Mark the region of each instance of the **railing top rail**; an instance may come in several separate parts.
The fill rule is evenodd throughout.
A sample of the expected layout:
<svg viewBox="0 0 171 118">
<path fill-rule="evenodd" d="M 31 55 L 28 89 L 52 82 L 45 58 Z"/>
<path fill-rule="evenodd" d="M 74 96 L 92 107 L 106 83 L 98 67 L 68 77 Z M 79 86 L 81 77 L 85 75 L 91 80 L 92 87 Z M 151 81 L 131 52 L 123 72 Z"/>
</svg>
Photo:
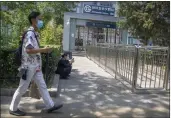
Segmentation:
<svg viewBox="0 0 171 118">
<path fill-rule="evenodd" d="M 152 46 L 145 46 L 141 47 L 138 48 L 142 49 L 153 49 L 151 50 L 156 49 L 161 50 L 159 49 L 163 50 L 162 49 L 168 50 L 170 48 L 168 47 L 164 47 Z"/>
<path fill-rule="evenodd" d="M 143 49 L 147 49 L 151 50 L 149 49 L 154 50 L 154 49 L 158 50 L 156 49 L 161 50 L 159 49 L 163 50 L 167 50 L 170 48 L 168 47 L 154 46 L 136 46 L 130 45 L 116 44 L 115 45 L 113 44 L 110 45 L 104 44 L 105 45 L 101 44 L 99 46 L 99 44 L 95 46 L 91 45 L 90 46 L 104 48 L 108 48 L 117 47 L 130 48 L 138 48 Z"/>
</svg>

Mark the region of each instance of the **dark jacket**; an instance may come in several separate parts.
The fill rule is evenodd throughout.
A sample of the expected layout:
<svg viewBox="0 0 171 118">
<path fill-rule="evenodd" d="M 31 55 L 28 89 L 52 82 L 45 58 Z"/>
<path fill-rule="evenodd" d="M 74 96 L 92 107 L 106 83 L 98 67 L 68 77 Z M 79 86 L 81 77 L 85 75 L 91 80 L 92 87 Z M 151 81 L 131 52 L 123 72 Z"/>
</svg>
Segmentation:
<svg viewBox="0 0 171 118">
<path fill-rule="evenodd" d="M 68 60 L 66 60 L 63 58 L 61 58 L 58 63 L 56 72 L 55 73 L 57 74 L 64 75 L 69 72 L 67 72 L 65 71 L 69 69 L 66 69 L 71 67 L 71 65 Z"/>
</svg>

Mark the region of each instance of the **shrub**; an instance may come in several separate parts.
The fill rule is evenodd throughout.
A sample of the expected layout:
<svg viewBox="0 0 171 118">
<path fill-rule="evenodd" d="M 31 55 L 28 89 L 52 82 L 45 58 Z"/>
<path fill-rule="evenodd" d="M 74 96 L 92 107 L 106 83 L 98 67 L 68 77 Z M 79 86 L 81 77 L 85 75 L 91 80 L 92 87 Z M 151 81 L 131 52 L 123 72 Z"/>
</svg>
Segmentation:
<svg viewBox="0 0 171 118">
<path fill-rule="evenodd" d="M 18 65 L 17 67 L 14 61 L 14 54 L 10 51 L 14 49 L 4 49 L 0 51 L 0 66 L 1 70 L 0 74 L 1 72 L 0 79 L 0 86 L 3 88 L 7 87 L 9 88 L 13 88 L 18 86 L 19 82 L 19 78 L 16 76 L 18 72 Z M 54 48 L 53 52 L 49 54 L 49 65 L 47 69 L 48 70 L 46 74 L 45 75 L 45 71 L 46 63 L 45 54 L 42 54 L 42 70 L 45 76 L 47 73 L 48 80 L 47 78 L 48 82 L 48 86 L 52 83 L 50 83 L 52 76 L 53 78 L 54 72 L 54 70 L 57 62 L 60 56 L 61 48 L 62 47 L 58 46 Z"/>
<path fill-rule="evenodd" d="M 54 22 L 54 20 L 50 20 L 52 21 L 48 23 L 41 32 L 41 38 L 43 46 L 44 44 L 48 45 L 46 44 L 55 45 L 60 45 L 61 44 L 63 32 L 62 25 L 60 25 L 56 26 Z"/>
</svg>

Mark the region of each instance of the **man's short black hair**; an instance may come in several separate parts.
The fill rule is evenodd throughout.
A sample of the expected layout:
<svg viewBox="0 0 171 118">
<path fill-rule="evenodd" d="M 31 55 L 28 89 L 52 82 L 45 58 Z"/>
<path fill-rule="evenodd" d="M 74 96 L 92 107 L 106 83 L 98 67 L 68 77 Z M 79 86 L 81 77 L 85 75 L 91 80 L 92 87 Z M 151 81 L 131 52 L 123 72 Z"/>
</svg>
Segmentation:
<svg viewBox="0 0 171 118">
<path fill-rule="evenodd" d="M 30 23 L 31 25 L 32 23 L 31 19 L 35 19 L 36 17 L 40 15 L 40 12 L 36 12 L 34 11 L 30 13 L 28 17 L 28 19 Z"/>
</svg>

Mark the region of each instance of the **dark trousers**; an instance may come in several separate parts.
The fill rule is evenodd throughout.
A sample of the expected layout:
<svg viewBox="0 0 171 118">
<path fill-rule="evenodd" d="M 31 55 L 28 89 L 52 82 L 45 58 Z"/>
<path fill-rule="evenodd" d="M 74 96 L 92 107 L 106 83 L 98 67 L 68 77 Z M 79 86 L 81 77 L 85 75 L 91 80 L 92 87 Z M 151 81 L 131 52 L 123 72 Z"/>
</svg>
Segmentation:
<svg viewBox="0 0 171 118">
<path fill-rule="evenodd" d="M 64 79 L 68 77 L 71 72 L 72 66 L 68 66 L 70 67 L 64 68 L 62 73 L 60 73 L 60 78 L 63 78 Z"/>
</svg>

